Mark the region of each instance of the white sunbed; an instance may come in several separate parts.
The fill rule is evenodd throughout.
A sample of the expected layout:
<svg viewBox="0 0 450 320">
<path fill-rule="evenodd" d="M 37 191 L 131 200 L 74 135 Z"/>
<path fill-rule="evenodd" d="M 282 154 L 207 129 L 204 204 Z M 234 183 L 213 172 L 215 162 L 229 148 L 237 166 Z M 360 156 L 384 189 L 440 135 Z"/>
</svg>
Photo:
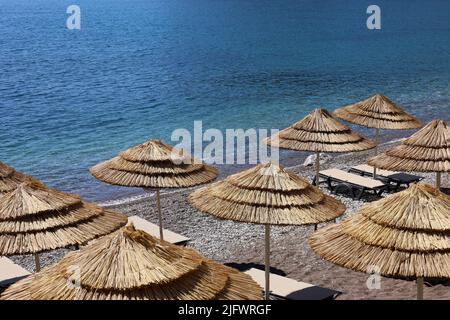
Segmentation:
<svg viewBox="0 0 450 320">
<path fill-rule="evenodd" d="M 386 180 L 391 183 L 395 183 L 396 185 L 395 189 L 398 190 L 401 185 L 404 184 L 408 187 L 410 183 L 416 183 L 423 179 L 423 177 L 402 172 L 393 171 L 380 169 L 376 169 L 376 176 Z M 374 167 L 367 164 L 362 164 L 353 167 L 349 169 L 349 173 L 350 172 L 356 173 L 365 176 L 373 177 Z"/>
<path fill-rule="evenodd" d="M 146 220 L 141 218 L 138 216 L 132 216 L 128 218 L 128 222 L 132 222 L 137 230 L 141 230 L 159 239 L 159 226 Z M 164 240 L 173 244 L 182 245 L 186 244 L 190 239 L 184 236 L 171 231 L 166 229 L 163 229 L 164 236 Z"/>
<path fill-rule="evenodd" d="M 317 286 L 308 283 L 302 282 L 286 277 L 271 273 L 270 274 L 270 291 L 271 295 L 284 299 L 291 300 L 323 300 L 336 298 L 341 292 L 330 289 Z M 244 272 L 251 276 L 263 289 L 265 285 L 265 271 L 254 268 L 252 268 Z"/>
<path fill-rule="evenodd" d="M 379 180 L 344 171 L 339 169 L 328 169 L 319 172 L 320 177 L 324 177 L 331 191 L 337 188 L 331 184 L 334 182 L 345 185 L 351 190 L 353 197 L 355 197 L 353 190 L 355 188 L 360 190 L 359 194 L 357 195 L 357 199 L 360 199 L 363 194 L 365 190 L 372 190 L 375 194 L 379 195 L 388 188 L 388 184 L 385 183 Z"/>
<path fill-rule="evenodd" d="M 27 270 L 15 263 L 11 260 L 5 257 L 0 257 L 0 287 L 6 287 L 31 274 Z"/>
</svg>

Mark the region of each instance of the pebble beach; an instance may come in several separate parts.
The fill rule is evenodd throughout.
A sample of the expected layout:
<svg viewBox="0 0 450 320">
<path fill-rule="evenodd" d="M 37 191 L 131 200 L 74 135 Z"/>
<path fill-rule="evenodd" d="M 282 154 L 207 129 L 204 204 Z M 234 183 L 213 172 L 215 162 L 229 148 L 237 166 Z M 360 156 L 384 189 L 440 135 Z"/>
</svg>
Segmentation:
<svg viewBox="0 0 450 320">
<path fill-rule="evenodd" d="M 308 239 L 313 231 L 314 226 L 273 226 L 271 230 L 271 266 L 280 273 L 295 279 L 342 292 L 337 299 L 414 299 L 416 294 L 416 286 L 414 281 L 387 278 L 381 277 L 378 289 L 368 289 L 367 283 L 369 275 L 337 266 L 323 260 L 312 251 L 308 244 Z M 219 220 L 199 212 L 188 204 L 187 197 L 195 188 L 187 189 L 163 192 L 161 198 L 164 227 L 192 239 L 187 245 L 198 250 L 205 256 L 223 263 L 251 263 L 264 265 L 264 226 Z M 157 217 L 155 197 L 150 194 L 128 201 L 105 203 L 103 206 L 130 216 L 136 215 L 157 224 Z M 332 168 L 347 169 L 354 165 L 365 163 L 375 152 L 370 150 L 363 152 L 337 155 L 332 157 L 323 157 L 328 160 L 321 165 L 321 169 Z M 354 213 L 365 203 L 379 199 L 378 195 L 366 194 L 359 200 L 352 199 L 348 193 L 331 193 L 324 183 L 320 185 L 321 190 L 341 200 L 348 207 L 345 213 L 338 221 Z M 450 281 L 434 281 L 426 284 L 425 299 L 450 299 Z M 311 181 L 313 174 L 313 167 L 300 164 L 290 166 L 286 165 L 295 163 L 295 159 L 290 158 L 281 160 L 289 169 Z M 55 263 L 71 249 L 63 249 L 40 255 L 43 266 Z M 34 259 L 30 256 L 18 256 L 11 259 L 30 271 L 34 271 Z M 423 182 L 434 184 L 434 174 L 419 174 L 425 177 Z M 378 148 L 380 152 L 395 145 L 399 141 L 386 143 Z M 450 187 L 449 175 L 444 175 L 442 181 L 444 189 Z"/>
</svg>

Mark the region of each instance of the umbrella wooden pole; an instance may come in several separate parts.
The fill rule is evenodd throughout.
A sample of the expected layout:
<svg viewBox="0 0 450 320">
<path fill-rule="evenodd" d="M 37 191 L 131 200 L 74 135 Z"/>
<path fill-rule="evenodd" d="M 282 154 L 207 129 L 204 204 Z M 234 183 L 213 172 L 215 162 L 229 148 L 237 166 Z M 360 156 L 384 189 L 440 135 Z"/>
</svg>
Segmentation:
<svg viewBox="0 0 450 320">
<path fill-rule="evenodd" d="M 416 283 L 417 281 L 417 300 L 423 300 L 423 294 L 424 278 L 422 277 L 418 277 Z"/>
<path fill-rule="evenodd" d="M 37 253 L 35 253 L 34 256 L 35 262 L 36 272 L 39 272 L 41 269 L 39 254 Z"/>
<path fill-rule="evenodd" d="M 379 136 L 379 130 L 380 132 L 379 128 L 376 128 L 375 131 L 375 157 L 378 153 Z M 376 167 L 374 167 L 373 170 L 373 178 L 376 179 Z"/>
<path fill-rule="evenodd" d="M 319 182 L 320 164 L 320 152 L 317 151 L 316 153 L 315 166 L 316 175 L 315 178 L 315 185 L 318 186 L 319 186 Z M 314 230 L 317 230 L 317 224 L 314 225 Z"/>
<path fill-rule="evenodd" d="M 315 185 L 317 186 L 319 185 L 319 181 L 320 163 L 320 152 L 316 152 L 315 165 Z"/>
<path fill-rule="evenodd" d="M 436 187 L 439 191 L 441 184 L 441 172 L 436 172 L 436 179 L 435 184 L 436 182 Z"/>
<path fill-rule="evenodd" d="M 163 240 L 163 229 L 162 214 L 161 210 L 160 195 L 160 191 L 158 188 L 156 191 L 156 199 L 158 212 L 159 226 L 160 235 L 160 239 Z"/>
<path fill-rule="evenodd" d="M 270 294 L 270 226 L 269 224 L 265 224 L 265 300 L 269 300 Z"/>
</svg>

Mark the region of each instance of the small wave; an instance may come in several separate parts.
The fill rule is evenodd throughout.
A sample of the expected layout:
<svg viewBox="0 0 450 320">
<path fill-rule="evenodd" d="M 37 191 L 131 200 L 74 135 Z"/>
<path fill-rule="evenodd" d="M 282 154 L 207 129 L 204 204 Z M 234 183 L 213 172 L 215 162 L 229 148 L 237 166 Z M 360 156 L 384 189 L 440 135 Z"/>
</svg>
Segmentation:
<svg viewBox="0 0 450 320">
<path fill-rule="evenodd" d="M 391 140 L 388 141 L 380 144 L 381 145 L 386 145 L 399 142 L 403 141 L 407 139 L 406 137 L 402 137 L 404 138 L 399 138 Z"/>
<path fill-rule="evenodd" d="M 103 207 L 109 207 L 126 204 L 131 203 L 138 200 L 145 199 L 145 198 L 151 196 L 148 194 L 143 194 L 139 195 L 110 200 L 103 202 L 97 204 Z"/>
<path fill-rule="evenodd" d="M 98 206 L 99 205 L 106 208 L 111 207 L 133 203 L 133 202 L 148 198 L 153 197 L 155 196 L 155 192 L 145 192 L 145 193 L 138 195 L 131 196 L 122 198 L 109 200 L 102 202 L 98 203 Z M 167 194 L 172 194 L 182 192 L 188 190 L 193 189 L 196 187 L 192 187 L 188 188 L 185 188 L 177 189 L 166 191 L 162 191 L 160 192 L 161 196 L 163 196 Z"/>
</svg>

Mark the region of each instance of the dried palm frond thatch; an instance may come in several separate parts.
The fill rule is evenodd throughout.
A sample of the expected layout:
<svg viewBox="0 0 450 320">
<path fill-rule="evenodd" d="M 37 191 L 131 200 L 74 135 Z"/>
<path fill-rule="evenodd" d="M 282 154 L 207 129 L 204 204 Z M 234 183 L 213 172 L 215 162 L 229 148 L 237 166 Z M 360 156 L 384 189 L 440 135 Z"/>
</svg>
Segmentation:
<svg viewBox="0 0 450 320">
<path fill-rule="evenodd" d="M 224 180 L 202 188 L 198 189 L 189 195 L 189 200 L 192 205 L 201 211 L 211 214 L 222 219 L 259 224 L 294 225 L 315 224 L 332 220 L 341 215 L 345 210 L 345 206 L 339 201 L 334 198 L 324 194 L 316 187 L 310 185 L 307 181 L 275 164 L 268 163 L 259 165 L 242 172 L 229 176 Z"/>
<path fill-rule="evenodd" d="M 396 130 L 413 129 L 417 129 L 421 127 L 421 123 L 414 117 L 405 112 L 387 97 L 381 94 L 377 94 L 357 103 L 336 109 L 334 113 L 335 116 L 351 123 L 371 128 Z"/>
<path fill-rule="evenodd" d="M 316 224 L 332 220 L 341 215 L 345 212 L 345 206 L 339 201 L 322 193 L 318 188 L 311 185 L 305 180 L 275 164 L 268 163 L 259 165 L 242 172 L 232 175 L 221 181 L 195 191 L 189 195 L 189 201 L 197 209 L 221 219 L 260 224 L 265 224 L 266 230 L 265 234 L 266 296 L 266 300 L 270 292 L 268 278 L 270 263 L 269 255 L 270 249 L 270 225 L 295 225 Z"/>
<path fill-rule="evenodd" d="M 339 223 L 323 228 L 312 235 L 310 239 L 310 244 L 312 248 L 318 255 L 335 264 L 361 272 L 369 272 L 369 268 L 375 266 L 382 275 L 404 278 L 450 278 L 450 197 L 429 185 L 423 184 L 412 184 L 409 188 L 403 191 L 389 196 L 383 199 L 366 205 L 356 214 Z M 419 298 L 421 290 L 419 285 Z"/>
<path fill-rule="evenodd" d="M 282 130 L 274 136 L 263 141 L 271 146 L 300 151 L 308 151 L 316 153 L 315 168 L 316 166 L 316 176 L 314 180 L 315 184 L 319 185 L 320 157 L 320 153 L 353 152 L 371 149 L 376 146 L 373 142 L 352 131 L 349 127 L 343 124 L 333 117 L 327 110 L 318 108 L 314 110 L 304 118 L 287 128 Z"/>
<path fill-rule="evenodd" d="M 423 128 L 404 141 L 399 145 L 373 158 L 369 159 L 369 164 L 373 165 L 379 168 L 391 170 L 416 171 L 423 172 L 445 172 L 450 171 L 450 128 L 444 120 L 434 120 L 429 123 Z"/>
<path fill-rule="evenodd" d="M 13 168 L 9 166 L 4 163 L 0 162 L 0 195 L 13 190 L 19 185 L 23 182 L 28 180 L 32 180 L 31 177 L 17 171 Z"/>
<path fill-rule="evenodd" d="M 333 117 L 327 110 L 318 108 L 314 110 L 303 119 L 284 129 L 277 134 L 278 142 L 275 143 L 276 139 L 270 138 L 266 140 L 267 144 L 282 148 L 301 151 L 322 152 L 332 153 L 337 152 L 350 152 L 367 150 L 375 147 L 374 143 L 366 139 L 357 133 L 353 132 L 349 127 L 343 124 Z"/>
<path fill-rule="evenodd" d="M 113 232 L 127 223 L 127 219 L 124 215 L 102 209 L 96 205 L 82 202 L 79 197 L 51 189 L 36 181 L 25 181 L 14 190 L 0 198 L 0 254 L 5 256 L 25 254 L 35 254 L 69 246 L 83 244 L 93 239 Z"/>
<path fill-rule="evenodd" d="M 420 130 L 404 141 L 399 145 L 375 157 L 369 159 L 368 163 L 375 167 L 383 169 L 401 171 L 433 172 L 437 172 L 436 186 L 439 186 L 440 172 L 446 172 L 450 171 L 450 128 L 444 120 L 433 120 Z"/>
<path fill-rule="evenodd" d="M 375 142 L 378 146 L 379 142 L 380 129 L 402 130 L 403 129 L 417 129 L 421 127 L 421 123 L 415 118 L 404 111 L 388 98 L 385 96 L 378 94 L 363 101 L 334 110 L 334 115 L 339 118 L 347 121 L 351 123 L 371 128 L 375 128 Z M 374 168 L 373 176 L 376 177 L 376 168 Z M 375 147 L 375 155 L 377 155 L 378 151 Z"/>
<path fill-rule="evenodd" d="M 189 187 L 210 182 L 217 177 L 218 173 L 217 168 L 203 164 L 198 160 L 186 155 L 180 150 L 178 150 L 158 140 L 150 140 L 120 153 L 117 157 L 96 165 L 90 169 L 91 174 L 96 178 L 108 184 L 131 187 L 139 187 L 147 189 L 156 189 L 156 196 L 158 211 L 160 238 L 163 239 L 163 234 L 162 217 L 160 203 L 160 188 L 178 188 Z"/>
<path fill-rule="evenodd" d="M 122 152 L 116 157 L 110 160 L 98 164 L 90 169 L 91 174 L 98 179 L 109 184 L 122 186 L 148 188 L 180 188 L 193 186 L 209 182 L 215 179 L 218 173 L 215 168 L 201 163 L 166 144 L 158 140 L 150 140 L 150 141 L 134 147 Z"/>
<path fill-rule="evenodd" d="M 261 288 L 247 275 L 204 258 L 195 250 L 171 244 L 154 238 L 144 232 L 136 230 L 130 225 L 79 250 L 68 254 L 58 263 L 22 280 L 8 288 L 2 295 L 0 299 L 69 300 L 102 300 L 106 299 L 119 300 L 137 299 L 154 300 L 200 300 L 223 299 L 261 299 Z"/>
</svg>

